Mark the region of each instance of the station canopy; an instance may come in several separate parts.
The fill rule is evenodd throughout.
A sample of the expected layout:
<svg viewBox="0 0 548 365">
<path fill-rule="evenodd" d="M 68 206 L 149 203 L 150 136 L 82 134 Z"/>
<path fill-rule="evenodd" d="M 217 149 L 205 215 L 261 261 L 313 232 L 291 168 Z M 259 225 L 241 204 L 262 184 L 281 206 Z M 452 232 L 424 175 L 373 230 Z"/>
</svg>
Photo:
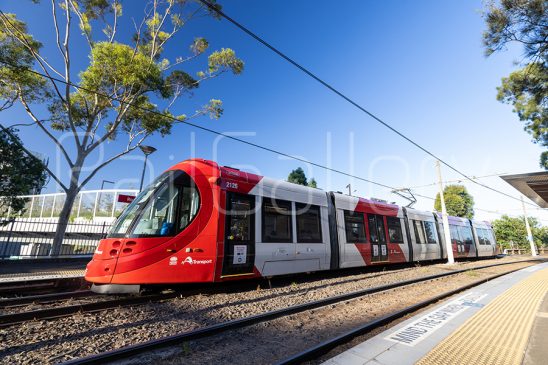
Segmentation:
<svg viewBox="0 0 548 365">
<path fill-rule="evenodd" d="M 539 172 L 522 174 L 501 176 L 501 178 L 511 185 L 520 192 L 536 203 L 540 208 L 548 208 L 548 171 Z"/>
</svg>

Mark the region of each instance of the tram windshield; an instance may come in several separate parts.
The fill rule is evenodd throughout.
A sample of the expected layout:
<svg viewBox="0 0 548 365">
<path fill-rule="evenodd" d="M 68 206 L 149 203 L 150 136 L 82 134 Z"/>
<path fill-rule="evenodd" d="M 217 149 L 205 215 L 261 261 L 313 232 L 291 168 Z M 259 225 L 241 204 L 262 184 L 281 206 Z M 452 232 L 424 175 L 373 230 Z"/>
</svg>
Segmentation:
<svg viewBox="0 0 548 365">
<path fill-rule="evenodd" d="M 148 237 L 173 236 L 186 228 L 197 214 L 200 202 L 198 190 L 189 175 L 179 170 L 171 170 L 161 175 L 142 191 L 138 195 L 120 216 L 109 233 L 108 237 Z"/>
</svg>

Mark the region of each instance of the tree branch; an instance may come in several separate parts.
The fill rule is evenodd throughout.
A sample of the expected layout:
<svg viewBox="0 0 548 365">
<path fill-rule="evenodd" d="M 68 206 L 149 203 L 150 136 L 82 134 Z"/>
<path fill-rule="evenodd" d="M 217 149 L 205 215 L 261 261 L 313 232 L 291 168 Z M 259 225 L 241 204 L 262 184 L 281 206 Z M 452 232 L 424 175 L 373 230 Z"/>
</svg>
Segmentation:
<svg viewBox="0 0 548 365">
<path fill-rule="evenodd" d="M 113 28 L 111 36 L 109 40 L 110 43 L 113 43 L 114 39 L 117 29 L 118 8 L 118 5 L 117 7 L 118 2 L 119 1 L 115 0 L 113 5 L 114 9 L 114 17 Z"/>
<path fill-rule="evenodd" d="M 0 12 L 0 17 L 4 25 L 5 29 L 26 48 L 27 48 L 32 55 L 46 74 L 48 78 L 52 84 L 59 98 L 64 102 L 64 99 L 60 91 L 54 81 L 45 65 L 46 65 L 57 74 L 61 77 L 65 77 L 54 68 L 37 53 L 31 46 L 26 39 L 24 35 L 22 35 L 22 38 L 18 37 L 13 31 L 14 28 L 20 35 L 21 33 L 6 16 L 3 12 Z"/>
<path fill-rule="evenodd" d="M 87 41 L 89 47 L 91 52 L 93 49 L 93 43 L 89 35 L 84 29 L 85 29 L 85 25 L 82 14 L 76 7 L 72 0 L 70 2 L 71 6 L 74 12 L 77 16 L 79 19 L 81 28 L 84 35 Z M 68 7 L 67 10 L 68 12 Z"/>
<path fill-rule="evenodd" d="M 119 126 L 123 119 L 127 111 L 132 105 L 131 105 L 135 97 L 131 97 L 129 101 L 126 102 L 121 100 L 120 105 L 126 104 L 118 114 L 110 130 L 106 133 L 94 143 L 90 145 L 91 146 L 84 151 L 86 155 L 93 151 L 95 148 L 112 136 Z"/>
<path fill-rule="evenodd" d="M 52 14 L 55 32 L 56 34 L 56 40 L 57 46 L 59 50 L 66 62 L 66 55 L 61 45 L 59 28 L 56 15 L 56 7 L 55 0 L 51 0 L 52 8 Z"/>
<path fill-rule="evenodd" d="M 69 45 L 70 33 L 71 17 L 69 7 L 69 1 L 65 0 L 66 25 L 65 32 L 65 37 L 63 45 L 65 50 L 65 81 L 66 79 L 65 88 L 65 94 L 68 123 L 72 132 L 75 142 L 77 148 L 80 153 L 82 149 L 81 142 L 75 127 L 72 115 L 72 110 L 70 90 L 71 85 L 70 66 L 70 54 Z"/>
<path fill-rule="evenodd" d="M 98 171 L 115 160 L 131 152 L 141 145 L 142 143 L 150 134 L 147 134 L 141 138 L 138 143 L 133 146 L 129 147 L 124 151 L 118 154 L 113 156 L 101 164 L 90 173 L 79 186 L 78 189 L 80 189 L 84 187 L 93 177 Z"/>
<path fill-rule="evenodd" d="M 19 99 L 27 113 L 31 118 L 42 130 L 57 146 L 61 151 L 70 166 L 72 167 L 73 163 L 64 147 L 62 145 L 56 137 L 51 134 L 43 124 L 42 121 L 37 118 L 31 110 L 29 106 L 22 96 L 20 96 Z"/>
</svg>

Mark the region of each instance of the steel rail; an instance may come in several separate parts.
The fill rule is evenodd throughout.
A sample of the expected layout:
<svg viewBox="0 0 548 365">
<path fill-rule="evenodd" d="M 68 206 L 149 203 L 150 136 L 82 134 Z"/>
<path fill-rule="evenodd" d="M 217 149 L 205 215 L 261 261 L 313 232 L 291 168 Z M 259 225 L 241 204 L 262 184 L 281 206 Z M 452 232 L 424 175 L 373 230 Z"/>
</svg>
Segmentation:
<svg viewBox="0 0 548 365">
<path fill-rule="evenodd" d="M 8 327 L 28 321 L 33 320 L 51 319 L 56 318 L 67 317 L 77 313 L 86 313 L 100 311 L 123 306 L 148 303 L 148 302 L 174 298 L 180 294 L 176 292 L 169 293 L 120 298 L 89 303 L 78 304 L 69 306 L 62 306 L 37 310 L 0 315 L 0 328 Z"/>
<path fill-rule="evenodd" d="M 276 365 L 287 365 L 300 364 L 304 362 L 313 360 L 327 353 L 333 349 L 350 341 L 357 337 L 368 333 L 408 314 L 413 313 L 423 308 L 433 304 L 441 300 L 463 291 L 505 275 L 521 270 L 521 268 L 494 275 L 487 278 L 481 279 L 472 283 L 444 293 L 394 312 L 381 317 L 366 323 L 347 332 L 327 340 L 276 363 Z"/>
<path fill-rule="evenodd" d="M 64 362 L 63 365 L 101 364 L 106 362 L 119 360 L 125 358 L 161 348 L 176 345 L 188 341 L 213 336 L 229 330 L 233 330 L 263 322 L 272 320 L 281 317 L 329 305 L 396 288 L 458 274 L 473 270 L 479 270 L 499 266 L 531 262 L 543 262 L 543 259 L 529 259 L 513 262 L 492 264 L 483 266 L 452 271 L 408 280 L 384 285 L 352 292 L 276 310 L 262 313 L 247 317 L 220 323 L 185 332 L 116 349 Z M 501 276 L 520 269 L 520 268 L 497 276 Z M 486 279 L 490 281 L 493 277 Z"/>
<path fill-rule="evenodd" d="M 28 279 L 13 281 L 0 281 L 0 295 L 8 295 L 17 294 L 17 295 L 47 291 L 58 290 L 62 288 L 73 288 L 81 286 L 85 283 L 83 277 L 78 276 L 70 277 L 58 277 L 34 279 Z"/>
<path fill-rule="evenodd" d="M 47 294 L 27 296 L 11 298 L 4 299 L 0 300 L 0 308 L 12 307 L 22 305 L 34 303 L 40 303 L 56 301 L 68 299 L 87 297 L 99 295 L 89 290 L 80 290 L 78 291 L 74 291 L 68 292 Z"/>
</svg>

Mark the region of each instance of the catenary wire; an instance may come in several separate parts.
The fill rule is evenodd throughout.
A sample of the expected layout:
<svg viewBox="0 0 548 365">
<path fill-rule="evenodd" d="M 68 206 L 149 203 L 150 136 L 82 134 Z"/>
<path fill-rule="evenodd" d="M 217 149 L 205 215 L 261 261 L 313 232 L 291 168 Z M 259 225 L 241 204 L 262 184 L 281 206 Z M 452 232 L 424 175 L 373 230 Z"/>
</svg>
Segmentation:
<svg viewBox="0 0 548 365">
<path fill-rule="evenodd" d="M 368 179 L 339 170 L 317 163 L 277 150 L 251 142 L 205 127 L 186 121 L 182 121 L 172 116 L 128 102 L 124 102 L 117 98 L 106 94 L 73 84 L 61 79 L 43 74 L 37 71 L 25 67 L 15 66 L 0 59 L 0 62 L 15 69 L 19 69 L 23 71 L 30 72 L 39 76 L 74 87 L 74 88 L 98 95 L 120 103 L 129 105 L 137 109 L 171 119 L 177 122 L 220 136 L 260 149 L 295 160 L 302 162 L 349 177 L 388 189 L 393 190 L 397 190 L 396 188 L 391 186 Z M 415 196 L 434 201 L 435 198 L 421 194 L 413 193 L 414 197 Z M 480 208 L 475 208 L 475 209 L 488 211 Z"/>
<path fill-rule="evenodd" d="M 232 136 L 226 134 L 191 122 L 180 120 L 172 116 L 151 109 L 145 108 L 109 95 L 77 85 L 71 82 L 24 67 L 0 60 L 0 62 L 14 69 L 32 73 L 42 77 L 74 87 L 74 88 L 98 95 L 120 103 L 129 105 L 142 111 L 158 115 L 186 125 L 242 143 L 282 156 L 346 176 L 392 190 L 398 190 L 397 188 L 336 169 L 295 156 L 267 147 Z M 206 1 L 199 0 L 228 20 L 237 26 L 294 65 L 364 112 L 399 135 L 441 162 L 448 167 L 459 173 L 467 179 L 477 184 L 485 187 L 516 200 L 521 200 L 508 194 L 504 193 L 480 183 L 463 174 L 398 131 L 322 80 L 309 71 L 238 23 L 221 11 Z M 1 9 L 0 13 L 13 28 L 17 30 Z M 433 200 L 434 198 L 418 194 L 413 195 Z M 537 205 L 527 202 L 526 204 L 537 207 Z"/>
<path fill-rule="evenodd" d="M 297 68 L 307 75 L 315 80 L 331 91 L 393 132 L 430 156 L 439 161 L 447 167 L 472 182 L 480 186 L 515 200 L 521 201 L 521 199 L 474 180 L 470 177 L 439 157 L 392 126 L 359 104 L 331 85 L 272 45 L 243 25 L 228 15 L 213 4 L 206 0 L 198 0 L 203 4 L 260 43 Z M 536 207 L 536 205 L 528 202 L 525 203 Z"/>
</svg>

